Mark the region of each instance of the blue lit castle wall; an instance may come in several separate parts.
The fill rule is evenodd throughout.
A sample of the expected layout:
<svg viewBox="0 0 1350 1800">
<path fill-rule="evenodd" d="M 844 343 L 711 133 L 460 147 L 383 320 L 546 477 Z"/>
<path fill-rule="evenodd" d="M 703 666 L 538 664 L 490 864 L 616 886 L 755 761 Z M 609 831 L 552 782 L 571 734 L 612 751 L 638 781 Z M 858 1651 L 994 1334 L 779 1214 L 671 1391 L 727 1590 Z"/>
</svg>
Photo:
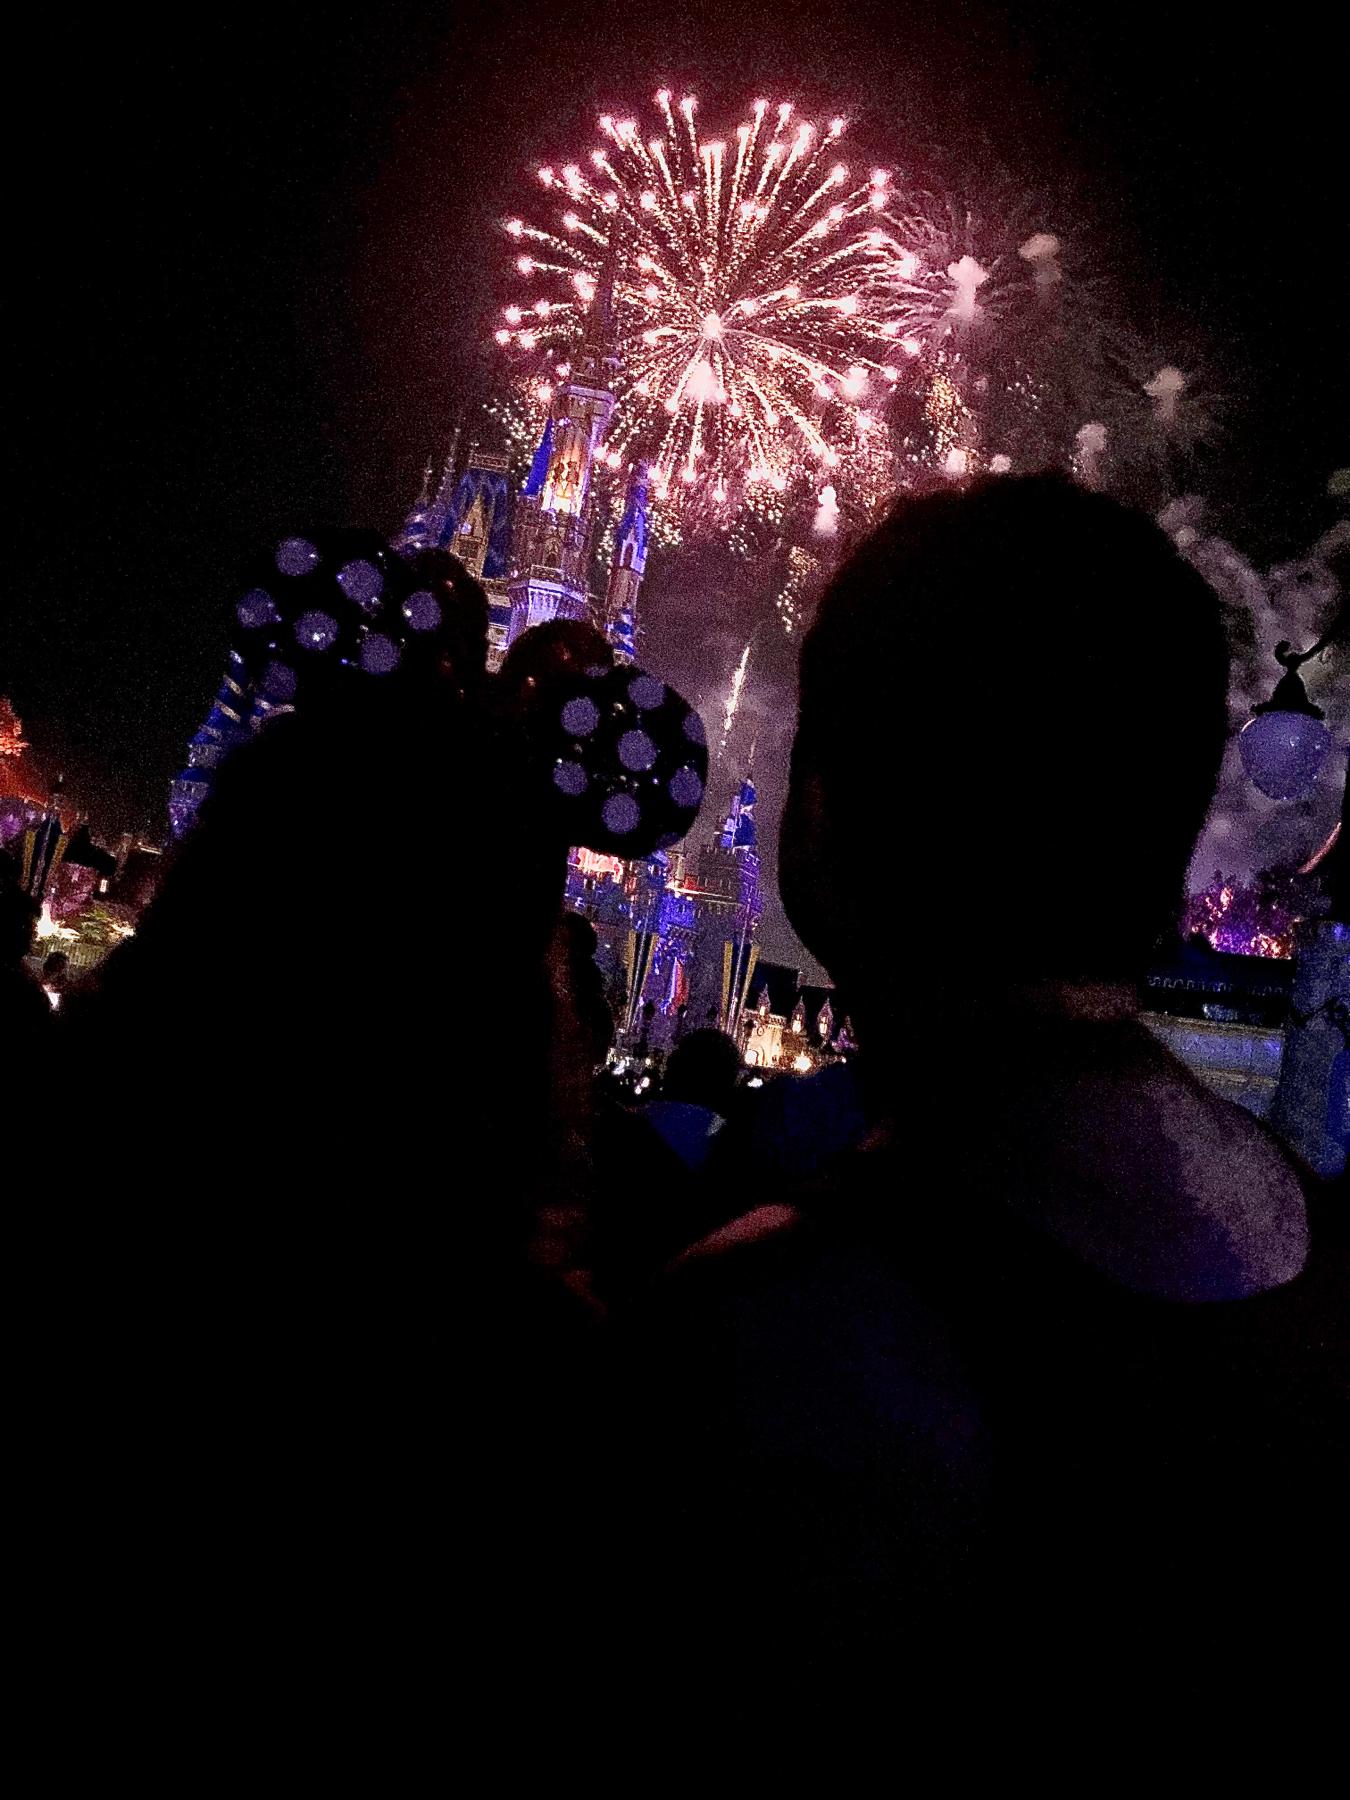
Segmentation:
<svg viewBox="0 0 1350 1800">
<path fill-rule="evenodd" d="M 647 1003 L 656 1009 L 651 1048 L 671 1043 L 681 1019 L 688 1030 L 710 1024 L 735 1031 L 758 957 L 757 935 L 762 909 L 753 781 L 745 779 L 733 794 L 728 811 L 706 842 L 634 863 L 574 850 L 568 869 L 567 904 L 593 921 L 599 942 L 598 958 L 621 1032 L 632 1042 L 639 1036 Z"/>
<path fill-rule="evenodd" d="M 508 458 L 473 449 L 451 493 L 435 542 L 455 554 L 486 588 L 489 604 L 489 661 L 495 667 L 504 654 L 509 631 L 510 601 L 507 586 L 511 549 L 511 501 Z"/>
<path fill-rule="evenodd" d="M 753 781 L 747 776 L 733 794 L 729 809 L 712 837 L 687 858 L 684 885 L 696 905 L 695 948 L 688 1005 L 690 1020 L 699 1025 L 714 1023 L 734 1030 L 742 1010 L 758 953 L 756 939 L 763 909 L 755 816 L 756 793 Z"/>
</svg>

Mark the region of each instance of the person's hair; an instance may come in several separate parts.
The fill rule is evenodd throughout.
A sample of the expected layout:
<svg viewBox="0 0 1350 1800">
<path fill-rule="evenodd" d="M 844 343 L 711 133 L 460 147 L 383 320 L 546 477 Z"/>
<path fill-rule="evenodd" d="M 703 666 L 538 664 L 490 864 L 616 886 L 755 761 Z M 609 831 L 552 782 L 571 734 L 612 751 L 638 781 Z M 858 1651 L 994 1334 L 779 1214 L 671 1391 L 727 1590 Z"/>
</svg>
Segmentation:
<svg viewBox="0 0 1350 1800">
<path fill-rule="evenodd" d="M 592 1061 L 598 1066 L 603 1063 L 613 1043 L 616 1024 L 605 993 L 603 977 L 596 962 L 598 939 L 594 926 L 590 921 L 565 909 L 561 921 L 565 939 L 572 993 L 580 1025 L 591 1048 Z"/>
<path fill-rule="evenodd" d="M 1227 652 L 1220 601 L 1151 519 L 1060 477 L 999 479 L 903 502 L 851 555 L 832 581 L 802 648 L 795 777 L 817 776 L 833 859 L 847 880 L 873 887 L 866 909 L 850 900 L 852 938 L 870 915 L 873 942 L 853 951 L 902 961 L 948 948 L 1012 974 L 1072 978 L 1132 976 L 1178 913 L 1189 856 L 1211 800 L 1226 735 Z"/>
<path fill-rule="evenodd" d="M 524 632 L 510 647 L 500 669 L 499 684 L 503 695 L 517 695 L 529 685 L 552 684 L 593 667 L 609 668 L 614 660 L 612 649 L 603 633 L 589 622 L 558 618 Z"/>
<path fill-rule="evenodd" d="M 740 1067 L 740 1059 L 736 1044 L 727 1034 L 715 1029 L 699 1029 L 682 1038 L 673 1051 L 668 1062 L 662 1088 L 663 1098 L 707 1107 L 724 1113 L 734 1094 Z"/>
</svg>

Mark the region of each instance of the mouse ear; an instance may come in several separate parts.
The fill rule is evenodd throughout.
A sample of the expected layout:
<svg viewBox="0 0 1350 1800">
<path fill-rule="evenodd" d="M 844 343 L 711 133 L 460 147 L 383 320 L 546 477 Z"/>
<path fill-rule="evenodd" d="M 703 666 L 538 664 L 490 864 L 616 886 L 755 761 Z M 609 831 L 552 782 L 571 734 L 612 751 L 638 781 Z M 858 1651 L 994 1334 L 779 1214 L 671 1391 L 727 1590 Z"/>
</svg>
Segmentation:
<svg viewBox="0 0 1350 1800">
<path fill-rule="evenodd" d="M 623 666 L 577 674 L 539 698 L 530 734 L 552 790 L 554 808 L 567 843 L 631 859 L 678 842 L 694 824 L 703 798 L 709 764 L 702 718 L 677 691 L 638 667 Z"/>
<path fill-rule="evenodd" d="M 260 700 L 260 713 L 304 703 L 305 697 L 359 674 L 377 679 L 426 673 L 453 674 L 463 687 L 483 678 L 487 646 L 487 604 L 484 592 L 455 559 L 443 551 L 426 551 L 407 556 L 392 553 L 376 532 L 329 529 L 286 538 L 258 560 L 237 603 L 233 650 L 245 669 L 245 683 Z"/>
<path fill-rule="evenodd" d="M 190 744 L 187 764 L 170 789 L 170 819 L 176 837 L 188 829 L 223 757 L 271 715 L 309 707 L 326 693 L 367 680 L 383 685 L 428 682 L 445 684 L 463 696 L 481 688 L 486 676 L 488 605 L 484 590 L 454 557 L 441 549 L 398 554 L 373 530 L 325 529 L 287 536 L 256 556 L 237 587 L 231 645 L 224 679 L 209 715 Z"/>
</svg>

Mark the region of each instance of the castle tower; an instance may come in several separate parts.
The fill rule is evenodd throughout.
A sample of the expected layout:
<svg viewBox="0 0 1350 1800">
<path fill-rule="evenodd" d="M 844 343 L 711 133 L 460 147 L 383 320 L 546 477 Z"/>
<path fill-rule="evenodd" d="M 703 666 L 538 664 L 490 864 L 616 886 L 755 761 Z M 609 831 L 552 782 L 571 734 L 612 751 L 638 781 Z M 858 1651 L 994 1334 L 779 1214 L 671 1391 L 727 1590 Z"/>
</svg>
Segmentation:
<svg viewBox="0 0 1350 1800">
<path fill-rule="evenodd" d="M 442 548 L 452 553 L 485 588 L 489 603 L 489 660 L 496 667 L 505 651 L 510 612 L 507 577 L 510 564 L 511 506 L 508 458 L 470 444 L 462 468 L 456 454 L 459 436 L 458 429 L 435 495 L 427 505 L 414 510 L 405 528 L 400 548 Z"/>
<path fill-rule="evenodd" d="M 744 1008 L 758 955 L 756 940 L 762 910 L 755 816 L 756 795 L 753 781 L 748 775 L 736 787 L 727 813 L 712 839 L 697 851 L 692 872 L 686 871 L 686 890 L 694 900 L 696 914 L 694 963 L 690 997 L 690 1019 L 701 1025 L 713 1019 L 725 1029 L 735 1031 Z"/>
<path fill-rule="evenodd" d="M 585 619 L 593 615 L 587 577 L 595 518 L 591 484 L 595 456 L 615 407 L 611 385 L 617 362 L 610 347 L 614 270 L 612 257 L 594 302 L 586 338 L 574 357 L 570 376 L 555 389 L 544 431 L 517 507 L 511 550 L 509 644 L 526 629 L 556 618 Z"/>
<path fill-rule="evenodd" d="M 631 663 L 636 657 L 637 599 L 645 568 L 648 530 L 648 503 L 649 479 L 646 463 L 635 464 L 630 478 L 624 510 L 615 535 L 615 544 L 605 604 L 603 625 L 619 660 Z"/>
</svg>

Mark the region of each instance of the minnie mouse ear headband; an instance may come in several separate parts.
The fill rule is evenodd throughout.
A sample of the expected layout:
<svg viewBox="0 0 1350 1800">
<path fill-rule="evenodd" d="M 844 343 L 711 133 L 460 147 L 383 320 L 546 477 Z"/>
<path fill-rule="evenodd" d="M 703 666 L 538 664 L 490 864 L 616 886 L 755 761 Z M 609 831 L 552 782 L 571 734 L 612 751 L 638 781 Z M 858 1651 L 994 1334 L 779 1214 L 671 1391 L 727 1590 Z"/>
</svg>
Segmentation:
<svg viewBox="0 0 1350 1800">
<path fill-rule="evenodd" d="M 236 604 L 234 648 L 264 709 L 303 703 L 303 695 L 357 674 L 376 677 L 446 671 L 448 657 L 461 677 L 482 674 L 486 657 L 487 603 L 482 588 L 444 551 L 424 551 L 408 558 L 395 553 L 373 532 L 347 529 L 287 538 L 254 567 L 254 580 Z"/>
<path fill-rule="evenodd" d="M 319 694 L 366 680 L 444 682 L 466 704 L 485 687 L 488 612 L 485 592 L 452 556 L 437 550 L 397 554 L 373 531 L 332 530 L 285 538 L 252 566 L 235 607 L 236 626 L 224 681 L 171 791 L 170 814 L 175 836 L 187 830 L 224 755 L 275 713 L 306 709 Z M 683 838 L 697 816 L 707 777 L 706 736 L 698 714 L 662 681 L 632 666 L 613 667 L 602 634 L 576 622 L 555 622 L 518 638 L 502 671 L 499 707 L 525 730 L 531 762 L 547 791 L 562 841 L 632 859 Z"/>
<path fill-rule="evenodd" d="M 187 765 L 171 786 L 169 809 L 173 834 L 180 837 L 190 826 L 223 757 L 273 714 L 307 708 L 318 696 L 364 677 L 401 680 L 447 676 L 464 692 L 481 682 L 486 669 L 487 605 L 483 590 L 449 554 L 435 550 L 404 556 L 394 553 L 376 532 L 350 529 L 316 531 L 284 538 L 253 561 L 241 583 L 225 675 L 208 716 L 189 746 Z"/>
<path fill-rule="evenodd" d="M 539 691 L 529 723 L 535 764 L 550 782 L 553 807 L 566 842 L 628 858 L 650 854 L 682 840 L 696 819 L 705 789 L 709 762 L 702 719 L 674 689 L 635 665 L 594 668 Z"/>
</svg>

